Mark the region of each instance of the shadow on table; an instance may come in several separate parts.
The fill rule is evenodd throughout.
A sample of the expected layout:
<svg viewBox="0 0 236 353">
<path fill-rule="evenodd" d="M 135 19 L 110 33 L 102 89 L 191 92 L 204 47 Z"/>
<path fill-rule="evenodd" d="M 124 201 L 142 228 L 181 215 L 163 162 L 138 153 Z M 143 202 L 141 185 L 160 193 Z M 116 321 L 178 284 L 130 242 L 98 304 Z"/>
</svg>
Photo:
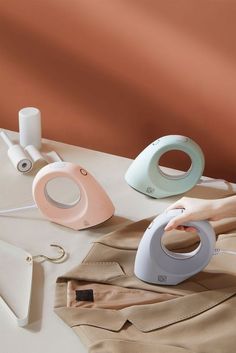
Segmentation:
<svg viewBox="0 0 236 353">
<path fill-rule="evenodd" d="M 234 190 L 232 184 L 226 181 L 222 181 L 224 188 L 222 189 L 213 186 L 215 182 L 216 184 L 217 180 L 212 179 L 208 180 L 205 180 L 198 184 L 192 189 L 187 192 L 183 195 L 181 196 L 186 196 L 196 198 L 208 199 L 212 199 L 226 197 L 231 195 L 236 194 L 236 190 Z"/>
<path fill-rule="evenodd" d="M 93 233 L 104 234 L 104 235 L 117 230 L 117 229 L 126 225 L 132 222 L 133 221 L 127 218 L 114 215 L 109 219 L 103 223 L 90 228 L 93 232 Z"/>
<path fill-rule="evenodd" d="M 43 301 L 44 279 L 44 271 L 43 267 L 40 263 L 34 262 L 33 273 L 32 289 L 31 296 L 31 303 L 30 308 L 29 325 L 25 328 L 28 330 L 33 332 L 37 332 L 40 331 L 42 322 L 42 313 Z"/>
</svg>

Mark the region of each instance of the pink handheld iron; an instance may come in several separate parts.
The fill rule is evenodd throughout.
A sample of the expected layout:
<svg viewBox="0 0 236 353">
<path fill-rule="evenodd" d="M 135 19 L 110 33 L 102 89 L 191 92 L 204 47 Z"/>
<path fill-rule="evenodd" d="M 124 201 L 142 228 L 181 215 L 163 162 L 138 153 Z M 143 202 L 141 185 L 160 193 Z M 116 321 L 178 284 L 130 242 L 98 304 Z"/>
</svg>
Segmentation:
<svg viewBox="0 0 236 353">
<path fill-rule="evenodd" d="M 52 163 L 42 168 L 37 174 L 33 182 L 32 189 L 34 201 L 44 216 L 53 222 L 77 230 L 88 228 L 99 224 L 110 218 L 114 213 L 114 207 L 110 199 L 104 190 L 91 174 L 79 165 L 68 162 L 61 161 Z M 65 177 L 70 179 L 76 183 L 80 191 L 80 196 L 78 200 L 71 205 L 60 203 L 51 198 L 47 190 L 47 185 L 49 181 L 58 177 Z"/>
</svg>

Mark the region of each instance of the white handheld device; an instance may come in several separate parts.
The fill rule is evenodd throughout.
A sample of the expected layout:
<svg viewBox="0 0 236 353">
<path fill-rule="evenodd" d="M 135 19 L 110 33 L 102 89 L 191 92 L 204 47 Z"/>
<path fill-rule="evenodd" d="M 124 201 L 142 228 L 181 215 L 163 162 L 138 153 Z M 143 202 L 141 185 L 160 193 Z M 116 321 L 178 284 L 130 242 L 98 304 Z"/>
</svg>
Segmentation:
<svg viewBox="0 0 236 353">
<path fill-rule="evenodd" d="M 13 165 L 19 172 L 26 173 L 30 172 L 33 166 L 31 159 L 27 156 L 23 148 L 18 144 L 14 144 L 10 139 L 8 135 L 3 131 L 2 132 L 1 130 L 0 135 L 5 143 L 8 147 L 8 151 L 7 151 L 9 159 Z"/>
</svg>

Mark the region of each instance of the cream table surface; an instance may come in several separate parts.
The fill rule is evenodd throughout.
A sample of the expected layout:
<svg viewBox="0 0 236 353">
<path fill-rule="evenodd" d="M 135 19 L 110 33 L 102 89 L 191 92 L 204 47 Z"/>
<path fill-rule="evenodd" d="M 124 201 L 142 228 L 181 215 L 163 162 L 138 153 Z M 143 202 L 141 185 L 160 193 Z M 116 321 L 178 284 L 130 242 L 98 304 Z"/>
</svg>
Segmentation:
<svg viewBox="0 0 236 353">
<path fill-rule="evenodd" d="M 132 161 L 129 159 L 66 144 L 43 139 L 43 151 L 55 150 L 66 161 L 76 163 L 84 167 L 97 179 L 107 192 L 114 203 L 115 209 L 115 215 L 103 224 L 94 228 L 80 231 L 76 231 L 51 223 L 43 217 L 38 209 L 23 211 L 10 215 L 0 217 L 0 239 L 26 250 L 33 255 L 44 253 L 52 256 L 56 254 L 49 248 L 49 244 L 56 243 L 64 247 L 69 257 L 64 263 L 56 264 L 46 262 L 34 264 L 32 295 L 29 325 L 24 328 L 19 328 L 8 314 L 3 307 L 0 307 L 0 340 L 1 346 L 0 351 L 4 353 L 22 352 L 27 353 L 47 352 L 54 353 L 64 353 L 70 351 L 82 353 L 88 351 L 69 327 L 54 314 L 53 309 L 55 281 L 58 276 L 63 274 L 81 262 L 89 250 L 93 241 L 106 234 L 130 222 L 155 215 L 161 212 L 168 206 L 183 195 L 158 200 L 147 197 L 128 186 L 124 179 L 124 174 Z M 0 209 L 19 207 L 33 203 L 31 187 L 35 173 L 28 175 L 22 175 L 17 172 L 8 160 L 5 144 L 0 140 Z M 216 198 L 231 194 L 236 191 L 236 185 L 222 181 L 203 177 L 203 182 L 184 195 L 196 197 Z M 8 131 L 9 135 L 14 141 L 18 143 L 18 133 Z"/>
</svg>

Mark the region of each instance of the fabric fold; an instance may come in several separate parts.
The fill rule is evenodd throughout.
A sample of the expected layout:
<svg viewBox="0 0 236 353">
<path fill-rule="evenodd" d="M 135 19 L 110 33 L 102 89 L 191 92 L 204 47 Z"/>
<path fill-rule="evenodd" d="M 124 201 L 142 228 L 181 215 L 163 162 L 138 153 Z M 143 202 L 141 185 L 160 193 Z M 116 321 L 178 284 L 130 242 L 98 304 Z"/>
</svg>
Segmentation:
<svg viewBox="0 0 236 353">
<path fill-rule="evenodd" d="M 232 353 L 236 342 L 234 329 L 236 322 L 236 279 L 235 256 L 229 255 L 220 255 L 214 256 L 206 268 L 198 274 L 175 286 L 157 285 L 143 282 L 134 276 L 134 263 L 138 244 L 145 230 L 151 222 L 151 218 L 128 225 L 95 241 L 88 254 L 81 264 L 57 279 L 56 289 L 55 310 L 56 314 L 67 323 L 88 347 L 91 353 L 125 352 L 158 353 L 170 352 L 177 353 L 213 353 Z M 216 247 L 236 250 L 236 228 L 228 234 L 228 230 L 234 227 L 230 219 L 216 224 L 227 233 L 221 233 L 216 241 Z M 190 239 L 187 234 L 181 241 L 169 243 L 175 249 L 191 250 L 195 240 L 195 233 Z"/>
</svg>

